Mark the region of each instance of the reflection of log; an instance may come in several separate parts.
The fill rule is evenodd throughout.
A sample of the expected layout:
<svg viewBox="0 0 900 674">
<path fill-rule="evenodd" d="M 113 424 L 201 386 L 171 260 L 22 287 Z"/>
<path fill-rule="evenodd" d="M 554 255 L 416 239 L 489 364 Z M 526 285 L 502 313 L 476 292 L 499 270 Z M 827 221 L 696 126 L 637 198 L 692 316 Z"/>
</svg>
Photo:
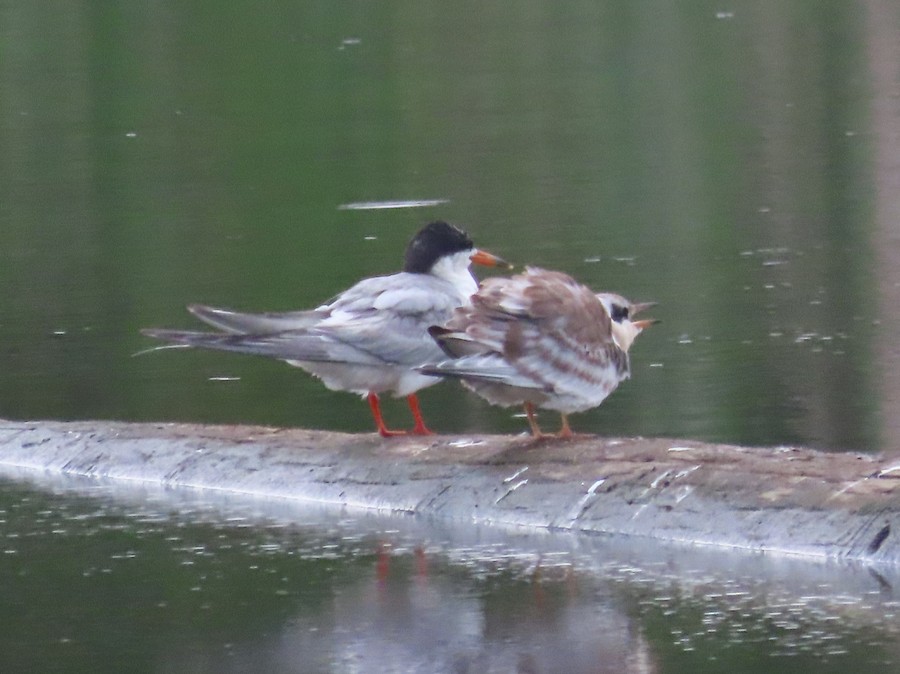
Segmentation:
<svg viewBox="0 0 900 674">
<path fill-rule="evenodd" d="M 876 560 L 900 565 L 900 461 L 870 456 L 792 448 L 761 449 L 658 439 L 613 439 L 589 436 L 574 442 L 534 441 L 524 437 L 483 436 L 382 439 L 374 434 L 356 435 L 297 429 L 99 422 L 0 422 L 0 468 L 75 474 L 418 513 L 448 518 L 595 532 L 608 532 L 702 544 L 827 557 Z"/>
</svg>

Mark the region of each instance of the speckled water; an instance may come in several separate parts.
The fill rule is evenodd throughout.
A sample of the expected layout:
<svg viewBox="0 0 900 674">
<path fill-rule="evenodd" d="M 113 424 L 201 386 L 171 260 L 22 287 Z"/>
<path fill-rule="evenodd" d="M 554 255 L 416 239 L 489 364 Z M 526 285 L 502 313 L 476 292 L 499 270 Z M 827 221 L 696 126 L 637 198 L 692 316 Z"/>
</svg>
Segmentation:
<svg viewBox="0 0 900 674">
<path fill-rule="evenodd" d="M 164 351 L 131 357 L 156 344 L 138 334 L 141 327 L 199 327 L 184 305 L 200 302 L 256 312 L 314 307 L 362 277 L 398 270 L 407 239 L 426 221 L 442 217 L 466 226 L 478 244 L 514 262 L 563 270 L 592 286 L 659 303 L 653 314 L 663 322 L 641 336 L 633 350 L 633 377 L 601 406 L 572 420 L 578 430 L 611 434 L 686 437 L 746 444 L 806 444 L 827 449 L 874 450 L 900 446 L 900 262 L 895 226 L 900 219 L 897 176 L 896 46 L 897 6 L 884 0 L 828 5 L 809 0 L 727 9 L 710 0 L 674 5 L 664 2 L 482 3 L 474 16 L 469 7 L 395 0 L 353 9 L 317 0 L 275 3 L 262 12 L 240 4 L 195 0 L 184 3 L 108 3 L 95 12 L 78 3 L 0 4 L 0 146 L 0 417 L 239 422 L 365 431 L 373 428 L 366 405 L 278 362 L 220 353 Z M 523 420 L 447 383 L 425 390 L 421 407 L 431 426 L 442 432 L 522 432 Z M 385 402 L 391 425 L 409 424 L 404 403 Z"/>
<path fill-rule="evenodd" d="M 2 484 L 0 555 L 0 616 L 6 626 L 0 638 L 0 669 L 5 672 L 51 671 L 284 672 L 339 672 L 357 668 L 389 672 L 538 672 L 825 671 L 886 672 L 900 664 L 900 600 L 895 593 L 896 570 L 813 563 L 807 561 L 661 546 L 639 541 L 451 524 L 419 518 L 230 497 L 200 492 L 144 488 L 46 476 L 32 484 L 23 474 L 23 482 Z"/>
</svg>

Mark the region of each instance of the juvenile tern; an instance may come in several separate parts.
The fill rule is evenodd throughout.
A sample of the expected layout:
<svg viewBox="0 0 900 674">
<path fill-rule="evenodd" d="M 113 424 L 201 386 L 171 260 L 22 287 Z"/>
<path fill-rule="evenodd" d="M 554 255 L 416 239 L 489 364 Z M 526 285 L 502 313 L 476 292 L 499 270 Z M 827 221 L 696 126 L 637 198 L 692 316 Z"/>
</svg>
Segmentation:
<svg viewBox="0 0 900 674">
<path fill-rule="evenodd" d="M 596 407 L 630 374 L 629 349 L 637 335 L 656 320 L 632 320 L 635 315 L 653 303 L 635 304 L 614 293 L 595 293 L 564 273 L 529 267 L 521 274 L 506 278 L 486 279 L 470 304 L 458 308 L 448 323 L 431 327 L 428 331 L 450 358 L 418 367 L 421 373 L 460 378 L 462 383 L 492 404 L 503 406 L 523 404 L 534 437 L 543 437 L 534 415 L 535 406 L 561 412 L 562 424 L 557 437 L 573 437 L 566 415 Z"/>
</svg>

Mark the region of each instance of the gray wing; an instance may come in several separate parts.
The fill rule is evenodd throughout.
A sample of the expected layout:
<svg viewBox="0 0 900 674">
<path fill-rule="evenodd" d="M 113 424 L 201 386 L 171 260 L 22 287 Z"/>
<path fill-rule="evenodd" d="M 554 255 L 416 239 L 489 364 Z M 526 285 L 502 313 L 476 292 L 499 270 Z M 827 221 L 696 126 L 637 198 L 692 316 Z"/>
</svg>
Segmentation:
<svg viewBox="0 0 900 674">
<path fill-rule="evenodd" d="M 327 335 L 336 343 L 351 347 L 386 363 L 413 366 L 442 359 L 444 354 L 428 333 L 429 326 L 444 323 L 451 317 L 453 310 L 466 300 L 447 282 L 426 275 L 402 273 L 363 281 L 346 292 L 328 307 L 329 315 L 314 328 L 319 334 Z"/>
<path fill-rule="evenodd" d="M 465 301 L 450 283 L 437 278 L 419 274 L 402 273 L 363 280 L 340 295 L 331 303 L 314 310 L 283 313 L 248 314 L 194 304 L 188 308 L 196 317 L 226 332 L 222 333 L 152 329 L 142 330 L 144 335 L 172 343 L 201 348 L 259 355 L 294 361 L 330 362 L 366 365 L 400 365 L 410 367 L 443 359 L 443 352 L 426 332 L 429 325 L 446 323 L 455 308 Z"/>
<path fill-rule="evenodd" d="M 435 311 L 446 312 L 467 302 L 468 298 L 464 296 L 449 282 L 430 275 L 401 272 L 396 274 L 364 279 L 339 295 L 329 303 L 318 308 L 317 311 L 323 311 L 335 319 L 340 317 L 365 315 L 373 311 L 390 311 L 396 314 L 408 316 L 425 314 Z"/>
<path fill-rule="evenodd" d="M 191 311 L 201 319 L 227 332 L 223 333 L 152 329 L 141 331 L 144 335 L 172 343 L 201 348 L 259 355 L 294 361 L 329 362 L 365 365 L 400 365 L 410 367 L 443 359 L 442 351 L 427 333 L 427 326 L 447 322 L 454 308 L 463 301 L 448 283 L 420 275 L 397 274 L 363 281 L 344 293 L 333 303 L 310 312 L 293 312 L 285 314 L 246 314 L 199 306 L 191 307 Z"/>
<path fill-rule="evenodd" d="M 375 309 L 374 304 L 385 289 L 390 290 L 392 281 L 397 275 L 364 279 L 316 309 L 284 312 L 247 313 L 193 303 L 187 307 L 190 313 L 202 321 L 223 331 L 234 334 L 266 334 L 294 330 L 300 330 L 312 328 L 321 321 L 329 318 L 334 311 L 355 314 L 364 314 Z"/>
<path fill-rule="evenodd" d="M 212 333 L 158 329 L 145 329 L 140 332 L 146 336 L 176 344 L 199 348 L 271 357 L 286 360 L 354 363 L 364 365 L 384 365 L 383 361 L 352 346 L 337 342 L 328 335 L 317 334 L 316 331 L 285 331 L 278 333 L 251 335 L 223 333 Z"/>
<path fill-rule="evenodd" d="M 319 310 L 256 314 L 236 312 L 231 310 L 199 305 L 191 305 L 187 308 L 193 315 L 206 323 L 226 332 L 234 334 L 258 334 L 271 333 L 312 327 L 328 314 Z"/>
<path fill-rule="evenodd" d="M 443 355 L 440 349 L 420 325 L 411 324 L 403 328 L 395 318 L 391 330 L 385 329 L 384 322 L 376 319 L 363 326 L 356 326 L 353 331 L 324 329 L 296 330 L 258 334 L 214 333 L 160 329 L 145 329 L 140 332 L 146 336 L 175 344 L 199 348 L 257 355 L 293 361 L 328 362 L 363 365 L 401 365 L 410 367 L 439 360 Z"/>
<path fill-rule="evenodd" d="M 433 322 L 443 322 L 449 318 L 450 311 L 434 311 L 423 314 L 399 314 L 394 312 L 376 311 L 364 316 L 357 316 L 355 320 L 333 325 L 321 325 L 313 331 L 341 349 L 341 357 L 306 358 L 309 360 L 326 360 L 338 362 L 356 362 L 347 356 L 347 350 L 356 351 L 366 360 L 375 359 L 384 364 L 404 365 L 410 367 L 442 359 L 444 355 L 440 348 L 427 333 L 427 327 Z"/>
</svg>

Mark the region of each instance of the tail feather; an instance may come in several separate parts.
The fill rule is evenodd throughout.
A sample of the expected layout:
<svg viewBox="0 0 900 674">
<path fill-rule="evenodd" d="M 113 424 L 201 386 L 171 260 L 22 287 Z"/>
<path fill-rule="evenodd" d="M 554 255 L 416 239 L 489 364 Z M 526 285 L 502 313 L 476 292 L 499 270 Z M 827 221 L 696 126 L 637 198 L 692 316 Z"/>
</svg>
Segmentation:
<svg viewBox="0 0 900 674">
<path fill-rule="evenodd" d="M 463 332 L 452 330 L 438 326 L 432 326 L 427 329 L 429 334 L 448 357 L 458 359 L 466 356 L 485 355 L 490 352 L 490 347 L 475 339 Z"/>
<path fill-rule="evenodd" d="M 496 356 L 471 356 L 431 363 L 416 367 L 417 372 L 432 376 L 457 378 L 467 380 L 501 384 L 523 388 L 543 389 L 542 385 L 530 378 L 522 375 L 512 366 Z"/>
</svg>

